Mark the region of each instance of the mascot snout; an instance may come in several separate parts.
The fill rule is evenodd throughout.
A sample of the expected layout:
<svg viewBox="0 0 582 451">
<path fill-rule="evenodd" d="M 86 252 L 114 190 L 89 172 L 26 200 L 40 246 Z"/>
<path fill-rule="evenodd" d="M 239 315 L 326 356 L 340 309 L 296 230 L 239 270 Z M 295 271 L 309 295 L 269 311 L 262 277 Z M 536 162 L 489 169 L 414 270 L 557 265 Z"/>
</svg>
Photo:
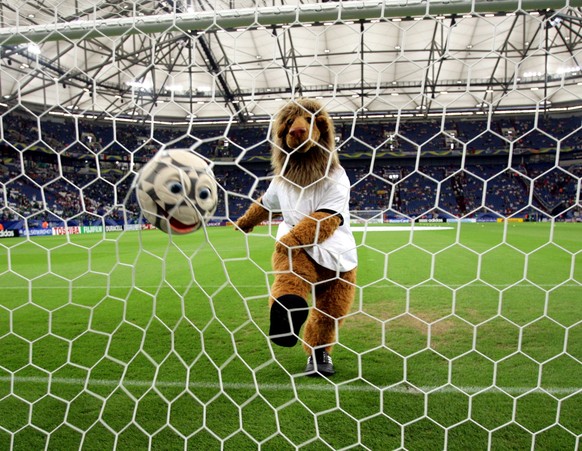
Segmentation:
<svg viewBox="0 0 582 451">
<path fill-rule="evenodd" d="M 312 127 L 310 122 L 304 116 L 298 116 L 292 122 L 288 129 L 285 140 L 288 147 L 299 152 L 306 152 L 319 140 L 320 134 L 317 127 Z"/>
</svg>

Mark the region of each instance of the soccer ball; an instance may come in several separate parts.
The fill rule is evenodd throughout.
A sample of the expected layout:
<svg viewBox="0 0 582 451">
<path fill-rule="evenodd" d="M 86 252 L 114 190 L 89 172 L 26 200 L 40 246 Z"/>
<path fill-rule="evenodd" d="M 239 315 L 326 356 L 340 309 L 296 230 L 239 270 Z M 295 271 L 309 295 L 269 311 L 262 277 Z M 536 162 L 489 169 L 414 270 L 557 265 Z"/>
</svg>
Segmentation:
<svg viewBox="0 0 582 451">
<path fill-rule="evenodd" d="M 159 151 L 152 159 L 143 166 L 137 175 L 135 182 L 135 189 L 138 202 L 143 214 L 147 220 L 157 228 L 166 233 L 185 234 L 191 233 L 197 230 L 211 218 L 217 208 L 217 184 L 211 169 L 206 161 L 191 151 L 184 149 L 168 149 Z"/>
</svg>

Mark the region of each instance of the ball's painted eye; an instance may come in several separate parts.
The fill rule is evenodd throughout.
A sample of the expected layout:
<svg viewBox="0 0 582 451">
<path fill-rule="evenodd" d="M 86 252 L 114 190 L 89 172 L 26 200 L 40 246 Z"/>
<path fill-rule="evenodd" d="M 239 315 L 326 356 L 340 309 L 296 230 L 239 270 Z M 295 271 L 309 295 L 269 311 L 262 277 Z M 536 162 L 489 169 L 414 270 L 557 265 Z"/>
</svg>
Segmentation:
<svg viewBox="0 0 582 451">
<path fill-rule="evenodd" d="M 206 188 L 202 188 L 199 192 L 198 194 L 200 199 L 205 200 L 209 198 L 211 194 L 210 189 Z"/>
<path fill-rule="evenodd" d="M 178 194 L 182 192 L 183 191 L 183 187 L 182 184 L 176 181 L 171 181 L 167 185 L 170 192 L 174 194 Z"/>
</svg>

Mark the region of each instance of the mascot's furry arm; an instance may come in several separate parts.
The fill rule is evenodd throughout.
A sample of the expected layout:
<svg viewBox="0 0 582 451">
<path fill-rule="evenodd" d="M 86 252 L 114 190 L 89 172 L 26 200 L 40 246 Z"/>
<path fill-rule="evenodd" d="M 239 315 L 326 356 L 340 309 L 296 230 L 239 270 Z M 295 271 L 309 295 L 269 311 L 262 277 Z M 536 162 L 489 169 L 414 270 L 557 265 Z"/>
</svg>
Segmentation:
<svg viewBox="0 0 582 451">
<path fill-rule="evenodd" d="M 288 233 L 282 237 L 276 246 L 276 251 L 287 253 L 287 248 L 295 248 L 313 245 L 327 240 L 338 228 L 341 224 L 342 218 L 337 214 L 321 211 L 317 211 L 304 218 Z M 246 233 L 251 232 L 255 226 L 268 219 L 271 213 L 261 205 L 260 200 L 252 204 L 242 217 L 240 217 L 235 224 L 236 227 Z"/>
<path fill-rule="evenodd" d="M 236 227 L 246 233 L 251 232 L 255 226 L 268 219 L 269 219 L 270 213 L 267 209 L 263 207 L 261 203 L 261 199 L 257 200 L 259 201 L 253 203 L 248 209 L 243 216 L 240 217 L 235 224 L 235 228 Z"/>
<path fill-rule="evenodd" d="M 287 253 L 289 248 L 294 248 L 293 251 L 298 250 L 298 247 L 308 247 L 327 240 L 338 228 L 341 224 L 342 220 L 341 216 L 337 214 L 324 211 L 317 211 L 305 217 L 295 225 L 291 231 L 282 237 L 276 246 L 276 251 L 279 252 Z"/>
</svg>

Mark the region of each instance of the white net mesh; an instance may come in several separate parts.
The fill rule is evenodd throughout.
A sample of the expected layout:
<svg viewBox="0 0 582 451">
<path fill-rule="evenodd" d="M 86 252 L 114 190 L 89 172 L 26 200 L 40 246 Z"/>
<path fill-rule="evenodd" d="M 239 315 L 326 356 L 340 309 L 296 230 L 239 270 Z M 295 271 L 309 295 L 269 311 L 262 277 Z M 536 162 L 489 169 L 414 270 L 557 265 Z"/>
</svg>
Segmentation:
<svg viewBox="0 0 582 451">
<path fill-rule="evenodd" d="M 582 432 L 582 297 L 580 203 L 582 167 L 580 105 L 580 11 L 574 5 L 553 11 L 536 1 L 492 13 L 484 2 L 413 4 L 354 2 L 282 4 L 162 1 L 6 1 L 0 10 L 0 449 L 293 449 L 393 449 L 578 449 Z M 268 341 L 268 303 L 275 225 L 267 224 L 246 235 L 233 231 L 232 224 L 269 184 L 270 119 L 285 101 L 300 95 L 318 98 L 334 118 L 341 161 L 352 183 L 351 210 L 359 257 L 356 303 L 339 332 L 333 356 L 337 373 L 331 378 L 304 377 L 305 356 L 299 348 L 279 348 Z M 204 230 L 182 237 L 163 234 L 143 222 L 130 187 L 136 171 L 162 146 L 192 147 L 211 161 L 221 190 L 217 216 Z"/>
</svg>

